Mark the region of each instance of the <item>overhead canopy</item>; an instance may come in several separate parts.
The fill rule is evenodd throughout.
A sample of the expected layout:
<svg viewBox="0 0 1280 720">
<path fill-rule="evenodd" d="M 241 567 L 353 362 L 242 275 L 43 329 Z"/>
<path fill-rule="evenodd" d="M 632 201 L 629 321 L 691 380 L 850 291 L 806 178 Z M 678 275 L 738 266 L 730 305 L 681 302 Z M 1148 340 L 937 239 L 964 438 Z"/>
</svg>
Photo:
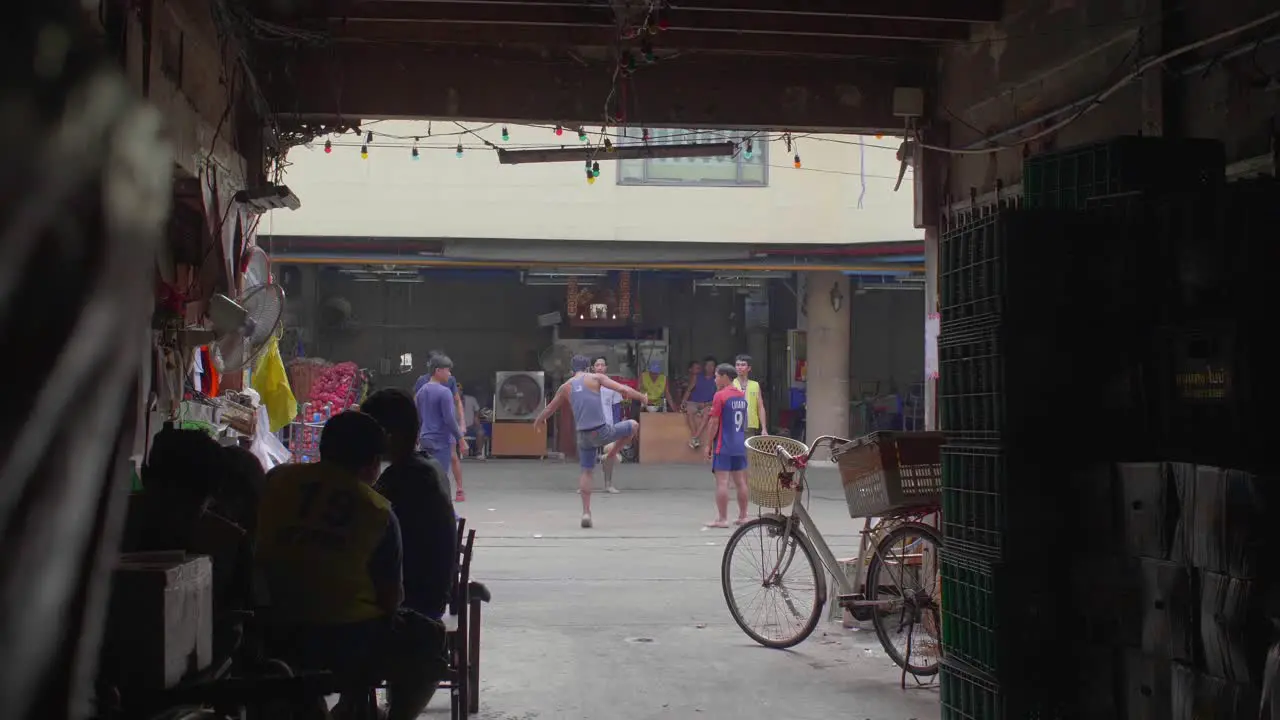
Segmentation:
<svg viewBox="0 0 1280 720">
<path fill-rule="evenodd" d="M 260 52 L 266 89 L 273 108 L 285 122 L 336 123 L 386 117 L 451 117 L 518 122 L 736 127 L 761 126 L 799 130 L 897 130 L 902 124 L 891 112 L 894 87 L 930 88 L 938 45 L 968 38 L 970 23 L 999 19 L 999 0 L 694 0 L 690 3 L 612 3 L 575 0 L 371 0 L 341 3 L 297 3 L 285 11 L 257 9 L 259 17 L 309 34 L 268 43 Z"/>
</svg>

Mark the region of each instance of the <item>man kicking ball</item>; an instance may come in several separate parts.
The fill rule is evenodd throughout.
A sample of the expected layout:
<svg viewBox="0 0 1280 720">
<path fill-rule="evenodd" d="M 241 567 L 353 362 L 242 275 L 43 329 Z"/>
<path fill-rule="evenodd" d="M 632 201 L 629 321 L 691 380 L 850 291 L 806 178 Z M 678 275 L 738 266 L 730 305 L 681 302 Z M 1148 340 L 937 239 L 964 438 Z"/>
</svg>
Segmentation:
<svg viewBox="0 0 1280 720">
<path fill-rule="evenodd" d="M 606 473 L 610 475 L 620 449 L 634 440 L 638 436 L 639 424 L 634 419 L 616 423 L 605 417 L 600 394 L 602 388 L 608 388 L 626 397 L 643 401 L 645 396 L 637 390 L 621 384 L 604 375 L 588 372 L 590 361 L 587 357 L 578 355 L 571 359 L 571 368 L 574 375 L 558 389 L 555 395 L 535 420 L 535 428 L 542 428 L 561 406 L 568 402 L 574 417 L 580 466 L 579 487 L 583 510 L 581 528 L 593 527 L 590 504 L 591 492 L 598 448 L 606 447 L 608 451 L 604 459 Z"/>
<path fill-rule="evenodd" d="M 715 383 L 717 388 L 708 417 L 711 432 L 706 436 L 712 438 L 706 451 L 716 480 L 715 500 L 717 511 L 717 518 L 705 526 L 712 528 L 725 528 L 729 526 L 728 519 L 729 482 L 733 482 L 736 487 L 739 513 L 735 524 L 746 523 L 748 505 L 746 432 L 747 428 L 748 406 L 745 394 L 733 384 L 738 374 L 733 365 L 721 364 L 716 369 Z"/>
</svg>

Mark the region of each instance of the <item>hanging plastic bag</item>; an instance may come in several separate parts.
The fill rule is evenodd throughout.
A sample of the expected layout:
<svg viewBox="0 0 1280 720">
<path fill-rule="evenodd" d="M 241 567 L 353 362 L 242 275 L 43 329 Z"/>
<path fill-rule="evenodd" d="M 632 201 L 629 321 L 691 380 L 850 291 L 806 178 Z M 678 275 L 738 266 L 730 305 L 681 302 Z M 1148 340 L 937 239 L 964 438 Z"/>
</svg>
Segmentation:
<svg viewBox="0 0 1280 720">
<path fill-rule="evenodd" d="M 262 355 L 253 374 L 252 385 L 262 398 L 262 405 L 266 408 L 270 423 L 270 431 L 275 432 L 289 424 L 297 414 L 297 401 L 291 389 L 279 349 L 278 338 L 272 338 Z"/>
<path fill-rule="evenodd" d="M 258 419 L 256 432 L 249 450 L 257 457 L 265 472 L 279 465 L 289 462 L 292 458 L 288 449 L 268 428 L 269 420 L 267 407 L 259 406 L 257 410 Z"/>
</svg>

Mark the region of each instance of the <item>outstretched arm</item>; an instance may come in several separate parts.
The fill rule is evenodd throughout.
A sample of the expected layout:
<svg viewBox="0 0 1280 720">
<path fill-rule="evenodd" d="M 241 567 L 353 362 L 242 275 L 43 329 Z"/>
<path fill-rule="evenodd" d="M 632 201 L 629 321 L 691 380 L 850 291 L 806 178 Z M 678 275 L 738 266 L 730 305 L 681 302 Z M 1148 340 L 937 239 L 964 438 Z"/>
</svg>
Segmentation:
<svg viewBox="0 0 1280 720">
<path fill-rule="evenodd" d="M 647 396 L 643 393 L 635 389 L 622 384 L 605 375 L 597 374 L 594 376 L 601 386 L 606 387 L 628 398 L 642 402 L 647 402 Z"/>
<path fill-rule="evenodd" d="M 545 426 L 548 419 L 567 401 L 568 395 L 568 382 L 561 386 L 548 404 L 535 420 L 534 425 L 537 427 Z"/>
</svg>

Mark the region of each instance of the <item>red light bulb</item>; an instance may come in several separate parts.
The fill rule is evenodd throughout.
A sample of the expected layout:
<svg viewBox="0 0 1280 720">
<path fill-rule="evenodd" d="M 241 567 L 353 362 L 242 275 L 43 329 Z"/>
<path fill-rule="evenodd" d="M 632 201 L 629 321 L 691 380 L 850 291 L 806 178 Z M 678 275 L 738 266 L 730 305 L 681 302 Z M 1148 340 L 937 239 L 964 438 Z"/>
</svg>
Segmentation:
<svg viewBox="0 0 1280 720">
<path fill-rule="evenodd" d="M 324 151 L 327 155 L 332 153 L 332 144 L 330 140 L 326 140 L 324 147 Z"/>
</svg>

